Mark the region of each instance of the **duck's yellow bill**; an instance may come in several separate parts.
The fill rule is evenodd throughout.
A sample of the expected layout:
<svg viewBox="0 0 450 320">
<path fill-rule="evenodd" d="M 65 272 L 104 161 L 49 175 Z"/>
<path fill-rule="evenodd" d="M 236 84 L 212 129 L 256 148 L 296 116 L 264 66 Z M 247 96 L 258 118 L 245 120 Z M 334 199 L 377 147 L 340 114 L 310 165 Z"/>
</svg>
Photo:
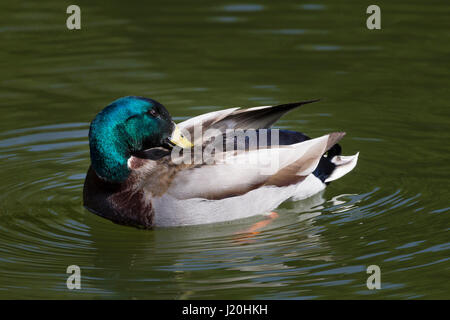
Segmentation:
<svg viewBox="0 0 450 320">
<path fill-rule="evenodd" d="M 175 129 L 174 129 L 170 138 L 169 137 L 169 141 L 175 145 L 180 147 L 183 148 L 189 148 L 193 147 L 193 144 L 187 139 L 182 135 L 181 131 L 178 126 L 175 125 Z"/>
</svg>

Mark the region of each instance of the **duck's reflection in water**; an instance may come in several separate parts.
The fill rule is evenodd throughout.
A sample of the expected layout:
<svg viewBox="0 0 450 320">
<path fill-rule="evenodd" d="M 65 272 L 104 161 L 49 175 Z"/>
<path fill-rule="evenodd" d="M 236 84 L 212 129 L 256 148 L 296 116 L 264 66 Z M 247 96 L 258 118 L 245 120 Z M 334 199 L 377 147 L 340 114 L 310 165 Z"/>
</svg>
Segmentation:
<svg viewBox="0 0 450 320">
<path fill-rule="evenodd" d="M 237 287 L 248 288 L 274 287 L 289 285 L 295 278 L 307 274 L 318 265 L 324 266 L 334 260 L 331 247 L 323 236 L 324 227 L 317 222 L 317 217 L 323 213 L 325 200 L 322 193 L 301 201 L 288 203 L 269 215 L 225 223 L 173 228 L 161 228 L 149 231 L 138 230 L 118 226 L 118 233 L 107 239 L 103 232 L 92 229 L 92 237 L 96 255 L 95 264 L 99 277 L 104 278 L 103 284 L 107 286 L 109 292 L 115 292 L 122 297 L 127 291 L 132 297 L 163 298 L 182 298 L 197 297 L 196 293 L 205 290 L 220 290 Z M 155 285 L 159 288 L 157 292 L 153 292 Z"/>
</svg>

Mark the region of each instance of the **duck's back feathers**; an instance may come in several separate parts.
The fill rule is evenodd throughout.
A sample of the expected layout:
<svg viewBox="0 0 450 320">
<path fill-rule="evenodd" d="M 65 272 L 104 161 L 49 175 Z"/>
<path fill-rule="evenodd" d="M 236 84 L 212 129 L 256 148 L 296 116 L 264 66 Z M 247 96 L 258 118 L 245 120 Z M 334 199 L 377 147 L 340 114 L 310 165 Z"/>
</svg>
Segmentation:
<svg viewBox="0 0 450 320">
<path fill-rule="evenodd" d="M 302 105 L 318 101 L 320 100 L 310 100 L 306 101 L 270 106 L 262 106 L 245 109 L 238 109 L 219 121 L 213 124 L 212 127 L 220 130 L 231 129 L 250 129 L 269 128 L 285 114 L 290 111 Z"/>
<path fill-rule="evenodd" d="M 217 135 L 217 133 L 225 133 L 227 129 L 239 129 L 243 130 L 250 129 L 260 129 L 269 128 L 285 114 L 290 111 L 302 105 L 319 101 L 317 98 L 316 100 L 311 100 L 292 103 L 269 106 L 260 106 L 246 109 L 236 108 L 231 108 L 223 110 L 211 112 L 192 118 L 178 124 L 179 127 L 189 133 L 191 140 L 195 145 L 199 141 L 194 141 L 194 127 L 198 125 L 203 134 L 202 138 L 204 142 L 213 135 Z M 209 134 L 206 132 L 210 130 Z"/>
</svg>

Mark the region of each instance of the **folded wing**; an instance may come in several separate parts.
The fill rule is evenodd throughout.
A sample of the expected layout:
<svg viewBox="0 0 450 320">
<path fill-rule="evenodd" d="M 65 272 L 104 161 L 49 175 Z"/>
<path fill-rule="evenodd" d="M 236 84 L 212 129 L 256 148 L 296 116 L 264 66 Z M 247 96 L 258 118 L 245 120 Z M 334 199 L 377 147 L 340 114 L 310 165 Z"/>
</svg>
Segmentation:
<svg viewBox="0 0 450 320">
<path fill-rule="evenodd" d="M 261 186 L 275 186 L 280 187 L 296 184 L 304 179 L 315 170 L 323 154 L 343 137 L 345 133 L 341 132 L 336 132 L 314 139 L 295 144 L 277 147 L 235 152 L 234 151 L 226 152 L 217 155 L 215 163 L 210 165 L 205 164 L 178 172 L 171 184 L 167 192 L 174 197 L 179 199 L 200 198 L 215 200 L 241 195 Z"/>
</svg>

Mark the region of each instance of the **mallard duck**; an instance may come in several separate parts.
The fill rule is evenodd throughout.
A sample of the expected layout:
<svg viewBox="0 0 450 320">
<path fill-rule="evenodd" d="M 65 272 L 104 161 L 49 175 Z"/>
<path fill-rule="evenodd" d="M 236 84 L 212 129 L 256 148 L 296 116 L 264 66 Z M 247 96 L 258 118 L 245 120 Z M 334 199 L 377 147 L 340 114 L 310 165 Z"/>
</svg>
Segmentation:
<svg viewBox="0 0 450 320">
<path fill-rule="evenodd" d="M 352 156 L 342 156 L 338 141 L 344 136 L 345 132 L 335 132 L 313 139 L 298 131 L 269 129 L 285 113 L 305 104 L 318 101 L 314 100 L 270 106 L 255 107 L 246 109 L 233 108 L 207 113 L 176 124 L 165 107 L 153 99 L 128 95 L 113 102 L 96 115 L 90 126 L 89 139 L 91 165 L 86 176 L 83 193 L 84 205 L 89 211 L 119 224 L 148 229 L 157 226 L 172 226 L 193 225 L 228 221 L 268 213 L 288 199 L 298 200 L 307 198 L 321 191 L 332 181 L 341 177 L 353 169 L 357 163 L 358 153 Z M 202 152 L 231 141 L 232 149 L 213 149 L 214 161 L 193 161 L 196 147 Z M 256 144 L 247 135 L 242 140 L 234 133 L 253 131 Z M 202 134 L 196 135 L 198 128 Z M 276 136 L 279 141 L 272 140 Z"/>
</svg>

